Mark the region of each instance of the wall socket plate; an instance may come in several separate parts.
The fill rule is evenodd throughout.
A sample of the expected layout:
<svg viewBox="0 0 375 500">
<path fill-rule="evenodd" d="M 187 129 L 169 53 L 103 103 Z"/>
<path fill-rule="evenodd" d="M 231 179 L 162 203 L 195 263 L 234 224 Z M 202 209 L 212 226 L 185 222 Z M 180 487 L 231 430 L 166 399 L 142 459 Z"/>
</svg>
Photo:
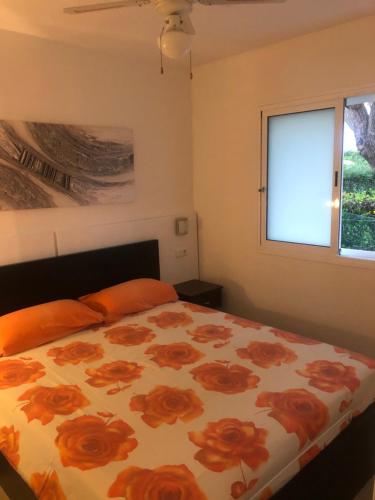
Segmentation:
<svg viewBox="0 0 375 500">
<path fill-rule="evenodd" d="M 186 248 L 182 248 L 184 249 L 177 249 L 175 250 L 175 254 L 176 258 L 179 258 L 187 256 L 187 252 L 188 253 Z"/>
</svg>

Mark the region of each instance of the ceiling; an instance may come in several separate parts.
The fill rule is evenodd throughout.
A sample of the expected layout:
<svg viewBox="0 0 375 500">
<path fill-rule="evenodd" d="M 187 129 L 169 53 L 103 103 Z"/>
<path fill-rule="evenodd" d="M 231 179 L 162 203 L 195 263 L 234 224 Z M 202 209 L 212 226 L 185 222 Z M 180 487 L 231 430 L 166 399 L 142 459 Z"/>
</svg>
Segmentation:
<svg viewBox="0 0 375 500">
<path fill-rule="evenodd" d="M 194 5 L 191 17 L 197 32 L 193 46 L 193 59 L 196 65 L 242 52 L 277 41 L 317 30 L 364 16 L 375 14 L 375 0 L 287 0 L 286 4 L 266 5 L 230 5 L 209 7 L 198 4 Z M 152 6 L 126 8 L 122 9 L 74 16 L 63 14 L 63 7 L 87 3 L 96 3 L 100 0 L 1 0 L 0 9 L 0 29 L 20 32 L 75 45 L 124 53 L 147 60 L 155 60 L 157 53 L 156 40 L 162 25 L 162 19 Z"/>
</svg>

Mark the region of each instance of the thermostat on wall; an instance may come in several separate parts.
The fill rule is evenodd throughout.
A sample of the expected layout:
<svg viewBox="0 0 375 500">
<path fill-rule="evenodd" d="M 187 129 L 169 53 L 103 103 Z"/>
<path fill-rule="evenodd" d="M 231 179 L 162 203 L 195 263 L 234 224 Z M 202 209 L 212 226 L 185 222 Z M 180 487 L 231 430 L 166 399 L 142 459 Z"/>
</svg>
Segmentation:
<svg viewBox="0 0 375 500">
<path fill-rule="evenodd" d="M 186 217 L 180 217 L 175 219 L 175 233 L 180 236 L 188 234 L 188 218 Z"/>
</svg>

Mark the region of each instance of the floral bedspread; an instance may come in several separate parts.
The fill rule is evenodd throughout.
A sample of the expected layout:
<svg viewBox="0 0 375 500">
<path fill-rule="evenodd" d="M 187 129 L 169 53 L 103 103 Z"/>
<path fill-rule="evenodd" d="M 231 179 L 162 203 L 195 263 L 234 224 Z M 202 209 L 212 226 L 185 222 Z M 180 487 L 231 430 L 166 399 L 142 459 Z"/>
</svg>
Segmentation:
<svg viewBox="0 0 375 500">
<path fill-rule="evenodd" d="M 323 448 L 358 413 L 362 411 L 375 399 L 375 362 L 365 356 L 196 305 L 178 302 L 125 318 L 112 326 L 87 330 L 15 356 L 0 359 L 0 450 L 40 499 L 73 500 L 116 498 L 131 500 L 194 500 L 267 499 Z"/>
</svg>

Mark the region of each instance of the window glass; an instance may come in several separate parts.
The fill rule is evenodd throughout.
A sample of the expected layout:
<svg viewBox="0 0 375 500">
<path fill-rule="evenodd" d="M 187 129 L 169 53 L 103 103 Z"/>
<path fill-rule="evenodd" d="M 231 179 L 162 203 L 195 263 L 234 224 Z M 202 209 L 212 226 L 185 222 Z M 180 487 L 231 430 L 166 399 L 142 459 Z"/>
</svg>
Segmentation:
<svg viewBox="0 0 375 500">
<path fill-rule="evenodd" d="M 361 251 L 364 258 L 375 258 L 375 94 L 346 100 L 345 113 L 343 160 L 342 214 L 341 241 L 342 254 L 360 256 Z M 352 253 L 345 250 L 352 250 Z"/>
<path fill-rule="evenodd" d="M 335 109 L 324 109 L 277 116 L 271 116 L 268 120 L 268 168 L 267 191 L 267 240 L 325 246 L 330 246 L 331 238 L 332 190 L 334 152 Z"/>
</svg>

